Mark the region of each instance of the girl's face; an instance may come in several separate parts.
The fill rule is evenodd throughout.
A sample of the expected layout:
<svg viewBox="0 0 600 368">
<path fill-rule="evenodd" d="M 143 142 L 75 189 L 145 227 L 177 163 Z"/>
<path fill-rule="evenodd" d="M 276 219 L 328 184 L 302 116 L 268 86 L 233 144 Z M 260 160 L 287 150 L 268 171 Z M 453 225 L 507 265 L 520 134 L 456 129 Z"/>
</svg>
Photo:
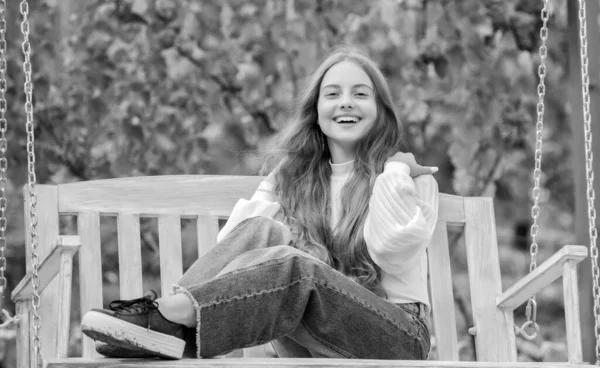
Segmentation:
<svg viewBox="0 0 600 368">
<path fill-rule="evenodd" d="M 317 108 L 319 126 L 327 139 L 333 163 L 342 163 L 355 159 L 355 148 L 357 143 L 372 127 L 377 117 L 377 109 L 373 84 L 371 80 L 362 67 L 351 61 L 343 61 L 329 68 L 324 77 L 320 86 Z"/>
</svg>

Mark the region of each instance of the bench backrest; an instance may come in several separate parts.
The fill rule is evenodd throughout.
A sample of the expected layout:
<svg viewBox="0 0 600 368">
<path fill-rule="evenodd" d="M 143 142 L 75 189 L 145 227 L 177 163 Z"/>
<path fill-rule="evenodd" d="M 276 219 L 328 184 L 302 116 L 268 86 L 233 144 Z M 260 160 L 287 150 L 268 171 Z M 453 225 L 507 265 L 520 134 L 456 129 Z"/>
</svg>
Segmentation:
<svg viewBox="0 0 600 368">
<path fill-rule="evenodd" d="M 59 215 L 75 215 L 82 246 L 79 252 L 80 278 L 80 307 L 82 311 L 103 306 L 100 237 L 100 216 L 117 216 L 120 296 L 124 299 L 138 297 L 143 294 L 140 231 L 140 217 L 156 217 L 158 221 L 161 291 L 166 292 L 182 276 L 181 217 L 197 220 L 198 255 L 202 255 L 215 245 L 221 218 L 226 220 L 238 198 L 250 198 L 263 178 L 255 176 L 168 176 L 142 177 L 102 180 L 55 185 L 37 185 L 38 232 L 40 257 L 44 257 L 56 242 L 59 231 Z M 469 273 L 473 321 L 477 327 L 476 346 L 478 361 L 516 361 L 512 312 L 508 313 L 496 308 L 496 298 L 501 292 L 501 284 L 493 207 L 491 198 L 470 198 L 441 194 L 438 223 L 429 249 L 430 289 L 438 358 L 442 360 L 458 360 L 458 345 L 447 230 L 448 226 L 464 227 Z M 42 295 L 41 321 L 52 321 L 55 315 L 57 283 L 53 282 Z M 42 324 L 41 341 L 55 341 L 56 335 L 51 323 Z M 83 357 L 95 356 L 93 341 L 83 338 Z M 53 355 L 52 344 L 42 344 L 44 356 Z M 28 259 L 32 256 L 28 248 Z"/>
</svg>

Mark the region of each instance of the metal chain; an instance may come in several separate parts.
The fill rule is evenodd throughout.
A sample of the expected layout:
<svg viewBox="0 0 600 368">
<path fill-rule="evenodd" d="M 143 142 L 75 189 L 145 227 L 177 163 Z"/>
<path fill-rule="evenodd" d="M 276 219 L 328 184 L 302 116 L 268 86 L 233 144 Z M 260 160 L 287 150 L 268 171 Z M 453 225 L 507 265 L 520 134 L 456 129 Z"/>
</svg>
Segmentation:
<svg viewBox="0 0 600 368">
<path fill-rule="evenodd" d="M 6 35 L 6 23 L 5 16 L 7 5 L 5 0 L 0 0 L 0 311 L 4 304 L 4 293 L 6 292 L 7 280 L 5 276 L 5 272 L 7 268 L 7 263 L 5 255 L 5 251 L 7 243 L 6 239 L 7 221 L 6 213 L 7 211 L 7 199 L 6 195 L 7 183 L 7 168 L 8 164 L 7 157 L 7 141 L 6 137 L 7 129 L 7 121 L 6 117 L 7 107 L 6 93 L 7 89 L 7 82 L 6 78 L 7 70 L 6 52 L 7 48 Z"/>
<path fill-rule="evenodd" d="M 32 339 L 32 343 L 35 355 L 35 362 L 38 367 L 42 367 L 41 346 L 39 335 L 41 324 L 39 313 L 40 302 L 39 287 L 39 277 L 38 270 L 39 266 L 37 226 L 38 221 L 36 207 L 37 202 L 36 189 L 35 159 L 34 144 L 33 101 L 32 69 L 30 60 L 31 46 L 29 42 L 29 38 L 30 26 L 28 20 L 29 9 L 27 1 L 23 0 L 20 4 L 20 11 L 23 17 L 21 25 L 21 29 L 24 39 L 22 46 L 22 51 L 24 56 L 23 69 L 25 76 L 24 88 L 26 99 L 25 105 L 26 121 L 27 145 L 28 179 L 30 230 L 30 237 L 32 256 L 32 278 L 33 294 L 32 298 L 33 312 L 32 328 L 34 333 Z"/>
<path fill-rule="evenodd" d="M 540 187 L 542 154 L 543 132 L 543 121 L 545 108 L 544 103 L 544 99 L 546 90 L 545 86 L 546 68 L 547 48 L 546 43 L 548 36 L 548 30 L 547 25 L 549 17 L 548 6 L 549 0 L 544 0 L 544 5 L 541 11 L 541 18 L 543 22 L 540 32 L 541 45 L 539 49 L 540 63 L 538 69 L 539 83 L 537 89 L 538 96 L 537 111 L 536 133 L 535 156 L 535 165 L 533 173 L 534 185 L 532 192 L 534 203 L 531 212 L 533 223 L 531 227 L 531 232 L 532 242 L 530 248 L 530 252 L 531 258 L 529 271 L 532 272 L 537 268 L 537 256 L 538 250 L 537 237 L 539 228 L 538 221 L 540 211 L 539 202 L 541 190 Z M 515 332 L 528 340 L 532 340 L 537 337 L 539 331 L 539 327 L 536 321 L 537 313 L 537 304 L 534 295 L 528 301 L 526 307 L 526 321 L 520 328 L 515 326 Z M 532 333 L 527 333 L 526 328 L 534 329 Z"/>
<path fill-rule="evenodd" d="M 594 203 L 595 197 L 595 192 L 593 184 L 594 180 L 592 143 L 590 98 L 588 65 L 587 40 L 586 5 L 585 0 L 579 0 L 580 49 L 582 85 L 583 110 L 585 141 L 586 167 L 586 173 L 587 189 L 586 193 L 588 209 L 588 218 L 590 245 L 590 251 L 592 267 L 594 308 L 596 348 L 595 346 L 596 360 L 596 364 L 600 366 L 600 293 L 599 280 L 600 272 L 598 264 L 598 254 L 596 220 L 596 212 Z"/>
<path fill-rule="evenodd" d="M 5 16 L 7 8 L 6 0 L 0 0 L 0 308 L 1 312 L 4 317 L 4 321 L 0 325 L 0 329 L 6 328 L 13 324 L 18 324 L 19 320 L 19 316 L 11 316 L 9 312 L 3 308 L 4 304 L 4 299 L 7 286 L 7 281 L 5 274 L 7 267 L 7 262 L 5 254 L 7 243 L 6 237 L 7 223 L 7 207 L 8 203 L 6 194 L 6 190 L 8 185 L 7 172 L 8 165 L 7 154 L 7 148 L 8 148 L 6 135 L 7 131 L 7 123 L 6 114 L 8 109 L 8 105 L 6 100 L 7 84 L 6 76 L 7 74 L 7 66 L 6 53 L 7 49 L 6 32 L 7 29 Z"/>
</svg>

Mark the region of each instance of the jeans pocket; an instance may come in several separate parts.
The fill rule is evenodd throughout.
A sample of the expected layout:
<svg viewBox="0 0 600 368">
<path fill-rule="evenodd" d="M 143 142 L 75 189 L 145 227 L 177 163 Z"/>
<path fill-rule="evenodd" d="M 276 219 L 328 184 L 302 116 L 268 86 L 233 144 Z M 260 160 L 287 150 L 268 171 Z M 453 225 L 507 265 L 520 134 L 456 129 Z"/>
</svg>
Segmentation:
<svg viewBox="0 0 600 368">
<path fill-rule="evenodd" d="M 417 331 L 422 359 L 427 359 L 431 345 L 430 335 L 431 337 L 431 325 L 430 318 L 428 314 L 421 313 L 421 309 L 418 303 L 399 303 L 398 306 L 409 318 L 409 319 Z"/>
<path fill-rule="evenodd" d="M 418 304 L 416 303 L 398 303 L 397 306 L 407 314 L 411 317 L 412 320 L 417 319 L 418 319 L 420 314 L 420 310 Z"/>
<path fill-rule="evenodd" d="M 421 319 L 423 323 L 423 327 L 421 336 L 423 352 L 423 359 L 427 359 L 431 348 L 431 326 L 430 317 L 426 316 L 424 321 Z"/>
</svg>

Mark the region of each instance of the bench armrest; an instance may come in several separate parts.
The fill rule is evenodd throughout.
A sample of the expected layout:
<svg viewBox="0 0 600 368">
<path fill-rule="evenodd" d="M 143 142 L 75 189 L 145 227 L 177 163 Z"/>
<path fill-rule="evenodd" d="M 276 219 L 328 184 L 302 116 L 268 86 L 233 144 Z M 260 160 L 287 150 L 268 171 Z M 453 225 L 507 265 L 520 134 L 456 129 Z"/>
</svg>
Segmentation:
<svg viewBox="0 0 600 368">
<path fill-rule="evenodd" d="M 39 287 L 38 292 L 41 293 L 45 288 L 56 276 L 60 272 L 61 256 L 64 252 L 71 257 L 76 253 L 81 245 L 81 240 L 79 236 L 70 235 L 68 236 L 59 236 L 55 247 L 50 252 L 46 258 L 42 261 L 38 269 L 39 281 Z M 28 273 L 18 284 L 13 291 L 11 297 L 13 302 L 29 299 L 33 296 L 32 274 Z"/>
<path fill-rule="evenodd" d="M 568 261 L 573 261 L 575 264 L 580 262 L 587 257 L 588 253 L 587 247 L 579 245 L 566 245 L 539 266 L 532 272 L 528 274 L 523 278 L 496 298 L 497 307 L 514 310 L 515 309 L 541 290 L 553 282 L 561 276 L 563 271 L 563 264 Z"/>
</svg>

